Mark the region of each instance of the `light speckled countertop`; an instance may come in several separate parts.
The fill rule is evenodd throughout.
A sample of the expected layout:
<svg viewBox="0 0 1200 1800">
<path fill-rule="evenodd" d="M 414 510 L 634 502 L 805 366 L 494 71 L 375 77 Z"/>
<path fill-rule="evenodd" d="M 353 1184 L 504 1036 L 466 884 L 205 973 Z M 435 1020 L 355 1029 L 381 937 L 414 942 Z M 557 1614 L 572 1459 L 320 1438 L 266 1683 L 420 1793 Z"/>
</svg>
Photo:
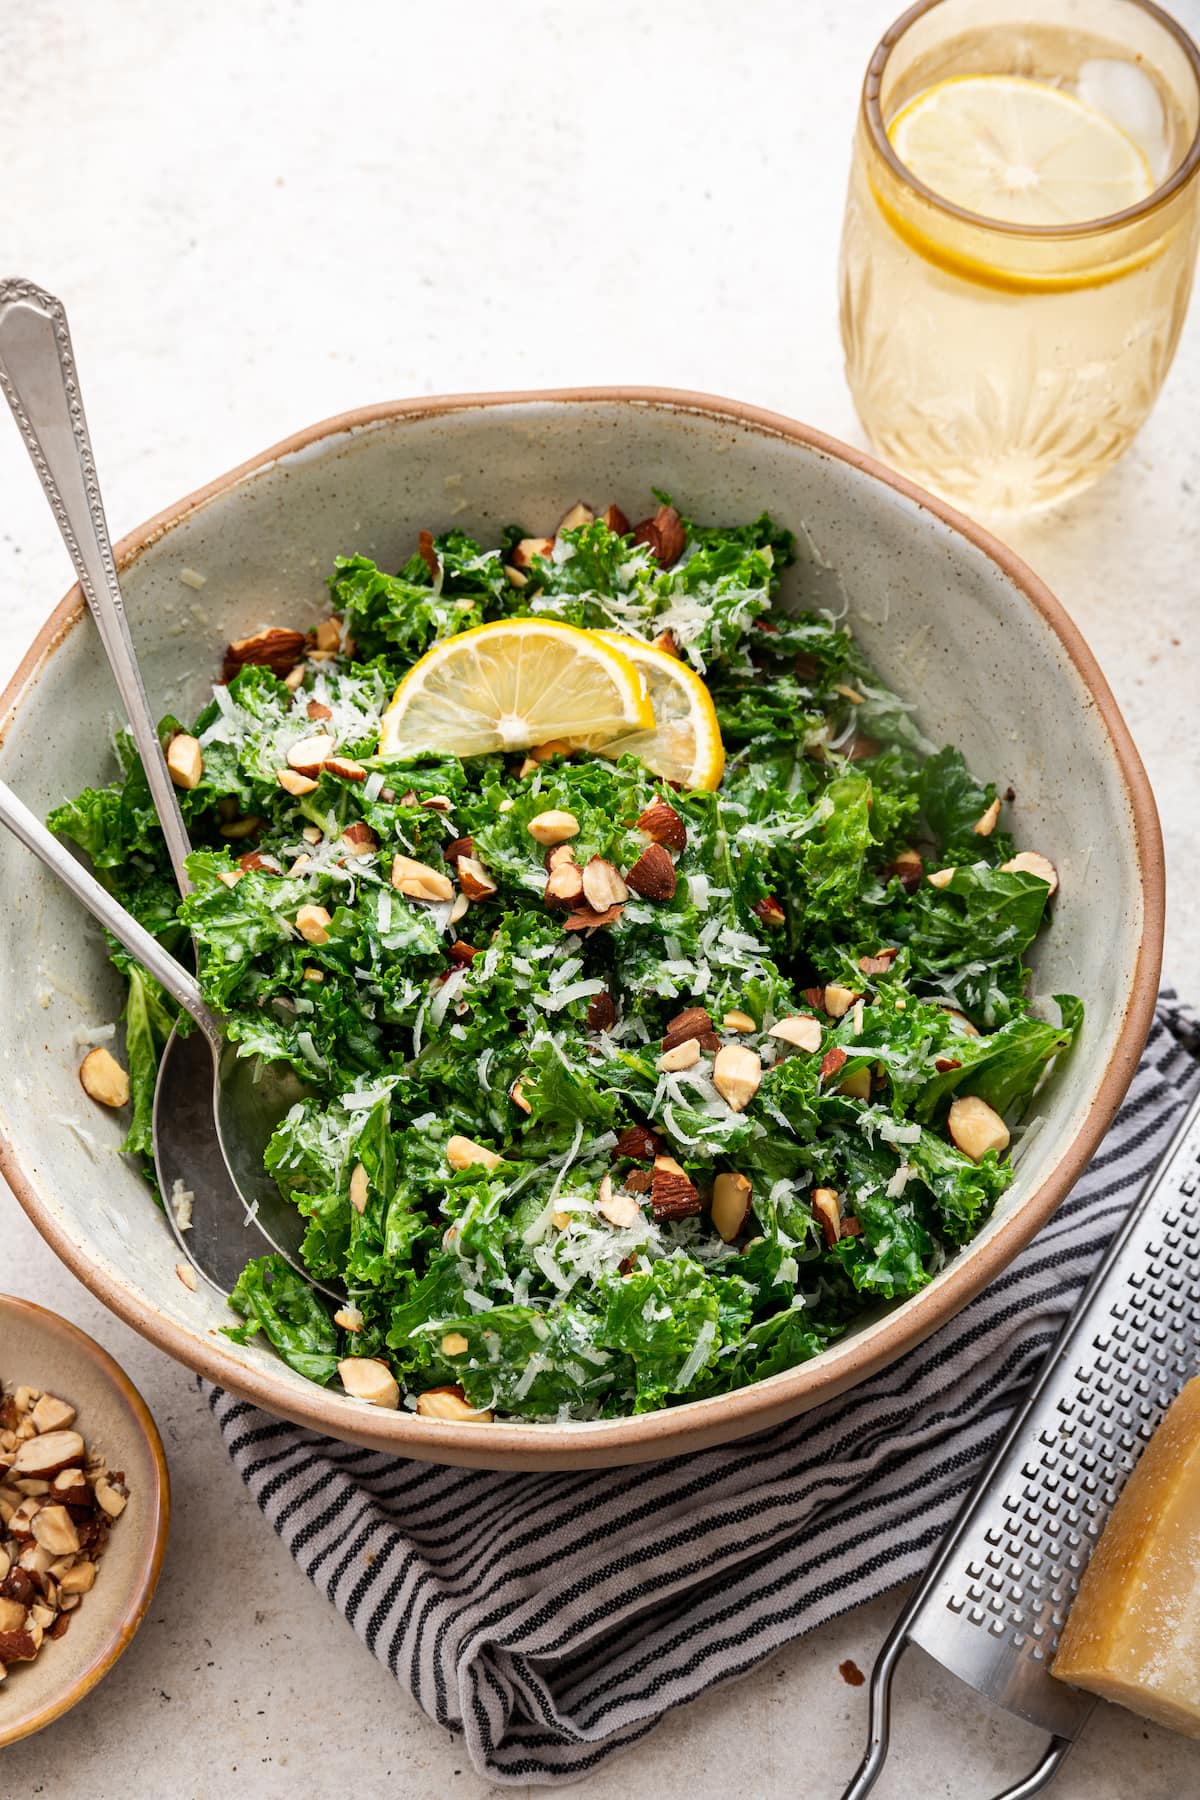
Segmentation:
<svg viewBox="0 0 1200 1800">
<path fill-rule="evenodd" d="M 148 0 L 35 1 L 0 11 L 0 58 L 12 75 L 0 127 L 4 271 L 37 278 L 67 300 L 114 535 L 288 431 L 346 406 L 400 394 L 627 381 L 701 388 L 769 405 L 857 442 L 836 333 L 835 257 L 856 84 L 895 0 L 659 0 L 659 4 L 406 3 L 198 0 L 185 9 Z M 0 1188 L 0 1287 L 57 1308 L 97 1336 L 126 1365 L 159 1419 L 171 1461 L 177 1510 L 164 1576 L 149 1621 L 107 1682 L 62 1723 L 0 1756 L 0 1793 L 78 1800 L 376 1795 L 392 1789 L 414 1800 L 488 1795 L 449 1736 L 423 1718 L 291 1564 L 228 1465 L 194 1380 L 103 1311 L 61 1266 Z M 1191 997 L 1200 994 L 1200 818 L 1196 718 L 1200 687 L 1200 312 L 1194 312 L 1158 410 L 1131 454 L 1090 496 L 1010 537 L 1063 599 L 1096 650 L 1145 758 L 1163 816 L 1170 865 L 1166 971 Z M 839 1660 L 869 1665 L 899 1602 L 889 1598 L 826 1627 L 743 1683 L 674 1716 L 643 1746 L 588 1784 L 594 1800 L 645 1794 L 832 1800 L 858 1759 L 866 1692 L 842 1684 Z M 898 1759 L 880 1799 L 994 1794 L 1033 1762 L 1040 1738 L 982 1705 L 914 1652 L 901 1674 Z M 14 430 L 0 416 L 0 676 L 6 676 L 68 579 L 69 566 Z M 1053 1792 L 1062 1800 L 1184 1800 L 1200 1791 L 1200 1747 L 1102 1707 Z M 1200 0 L 1176 0 L 1175 11 L 1200 34 Z"/>
</svg>

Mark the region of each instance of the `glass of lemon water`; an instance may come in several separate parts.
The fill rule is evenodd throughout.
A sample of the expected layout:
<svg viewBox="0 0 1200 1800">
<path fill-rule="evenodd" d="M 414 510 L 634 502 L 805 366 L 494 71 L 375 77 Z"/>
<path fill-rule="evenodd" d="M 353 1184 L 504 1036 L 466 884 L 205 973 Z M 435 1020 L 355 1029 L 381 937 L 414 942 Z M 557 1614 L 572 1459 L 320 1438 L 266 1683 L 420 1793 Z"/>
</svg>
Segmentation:
<svg viewBox="0 0 1200 1800">
<path fill-rule="evenodd" d="M 1200 53 L 1181 26 L 1148 0 L 922 0 L 886 32 L 867 69 L 856 135 L 840 262 L 840 314 L 848 380 L 862 422 L 881 455 L 930 489 L 971 509 L 997 517 L 1034 512 L 1087 487 L 1123 452 L 1148 414 L 1169 368 L 1188 303 L 1200 227 Z"/>
</svg>

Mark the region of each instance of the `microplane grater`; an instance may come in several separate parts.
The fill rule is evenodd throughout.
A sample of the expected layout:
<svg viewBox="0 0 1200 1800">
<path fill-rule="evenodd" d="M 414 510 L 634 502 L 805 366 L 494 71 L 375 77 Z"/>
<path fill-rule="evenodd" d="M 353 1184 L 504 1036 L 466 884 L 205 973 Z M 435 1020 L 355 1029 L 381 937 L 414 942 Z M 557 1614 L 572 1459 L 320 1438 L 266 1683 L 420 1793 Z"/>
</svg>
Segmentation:
<svg viewBox="0 0 1200 1800">
<path fill-rule="evenodd" d="M 914 1642 L 952 1673 L 1011 1712 L 1051 1733 L 1051 1744 L 1035 1770 L 996 1800 L 1027 1800 L 1051 1781 L 1094 1707 L 1094 1698 L 1057 1680 L 1049 1673 L 1060 1634 L 1091 1551 L 1137 1458 L 1185 1381 L 1200 1370 L 1200 1097 L 1190 1105 L 1162 1160 L 1091 1278 L 1022 1405 L 877 1659 L 871 1682 L 869 1750 L 842 1800 L 861 1800 L 874 1785 L 888 1755 L 891 1680 L 903 1649 Z"/>
</svg>

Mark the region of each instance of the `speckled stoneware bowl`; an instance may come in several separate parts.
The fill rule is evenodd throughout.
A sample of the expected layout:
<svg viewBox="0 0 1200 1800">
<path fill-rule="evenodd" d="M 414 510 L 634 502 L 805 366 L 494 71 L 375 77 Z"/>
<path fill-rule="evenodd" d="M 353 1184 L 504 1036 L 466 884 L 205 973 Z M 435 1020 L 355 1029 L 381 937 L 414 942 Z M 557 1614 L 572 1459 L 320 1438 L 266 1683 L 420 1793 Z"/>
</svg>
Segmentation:
<svg viewBox="0 0 1200 1800">
<path fill-rule="evenodd" d="M 0 1382 L 10 1388 L 26 1385 L 53 1393 L 76 1407 L 76 1425 L 89 1451 L 103 1452 L 111 1469 L 123 1471 L 131 1495 L 101 1555 L 95 1585 L 72 1614 L 68 1631 L 57 1641 L 45 1642 L 34 1662 L 13 1664 L 0 1688 L 0 1749 L 53 1723 L 92 1690 L 127 1648 L 144 1616 L 156 1589 L 168 1532 L 170 1509 L 169 1475 L 160 1436 L 143 1399 L 114 1360 L 80 1329 L 37 1305 L 0 1294 Z"/>
<path fill-rule="evenodd" d="M 1083 1041 L 1036 1105 L 1045 1122 L 1029 1141 L 1016 1179 L 987 1227 L 919 1295 L 864 1325 L 813 1361 L 740 1392 L 628 1420 L 570 1425 L 462 1425 L 373 1410 L 305 1382 L 258 1346 L 236 1347 L 219 1333 L 230 1317 L 215 1296 L 179 1283 L 173 1239 L 140 1179 L 115 1156 L 123 1122 L 89 1106 L 78 1088 L 73 1031 L 116 1016 L 120 987 L 79 907 L 10 840 L 0 842 L 5 954 L 0 961 L 0 1109 L 4 1170 L 34 1223 L 77 1275 L 120 1316 L 182 1362 L 274 1411 L 326 1432 L 421 1458 L 492 1466 L 567 1467 L 649 1460 L 747 1434 L 835 1395 L 924 1337 L 996 1275 L 1054 1210 L 1093 1153 L 1125 1090 L 1150 1021 L 1161 950 L 1164 869 L 1154 804 L 1138 757 L 1102 676 L 1072 623 L 1035 574 L 987 534 L 862 455 L 786 418 L 705 396 L 639 389 L 432 399 L 373 407 L 315 425 L 162 513 L 118 546 L 123 583 L 153 707 L 188 715 L 200 705 L 226 642 L 270 623 L 307 626 L 324 613 L 324 579 L 336 553 L 359 550 L 394 568 L 410 554 L 419 527 L 461 526 L 490 542 L 510 520 L 548 530 L 576 497 L 644 513 L 652 486 L 668 489 L 689 514 L 717 522 L 769 511 L 800 535 L 805 556 L 788 575 L 785 599 L 842 608 L 886 679 L 918 704 L 929 737 L 960 744 L 976 768 L 1015 788 L 1018 841 L 1050 855 L 1062 874 L 1054 926 L 1036 950 L 1036 989 L 1081 993 L 1089 1010 Z M 0 703 L 0 773 L 37 810 L 113 773 L 108 731 L 117 701 L 77 588 L 57 606 Z M 180 581 L 185 568 L 205 576 L 199 593 Z"/>
</svg>

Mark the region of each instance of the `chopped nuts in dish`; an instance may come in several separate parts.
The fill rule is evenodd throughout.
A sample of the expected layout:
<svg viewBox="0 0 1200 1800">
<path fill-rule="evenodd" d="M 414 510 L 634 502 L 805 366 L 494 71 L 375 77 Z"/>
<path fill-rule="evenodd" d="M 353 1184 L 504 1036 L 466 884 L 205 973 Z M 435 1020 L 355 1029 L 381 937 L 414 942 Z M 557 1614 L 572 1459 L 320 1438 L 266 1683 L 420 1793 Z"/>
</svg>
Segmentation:
<svg viewBox="0 0 1200 1800">
<path fill-rule="evenodd" d="M 66 1400 L 26 1385 L 0 1391 L 0 1682 L 16 1664 L 32 1661 L 70 1627 L 71 1615 L 94 1584 L 112 1523 L 119 1519 L 130 1497 L 121 1472 L 109 1470 L 102 1455 L 90 1453 L 76 1423 L 75 1409 Z"/>
</svg>

